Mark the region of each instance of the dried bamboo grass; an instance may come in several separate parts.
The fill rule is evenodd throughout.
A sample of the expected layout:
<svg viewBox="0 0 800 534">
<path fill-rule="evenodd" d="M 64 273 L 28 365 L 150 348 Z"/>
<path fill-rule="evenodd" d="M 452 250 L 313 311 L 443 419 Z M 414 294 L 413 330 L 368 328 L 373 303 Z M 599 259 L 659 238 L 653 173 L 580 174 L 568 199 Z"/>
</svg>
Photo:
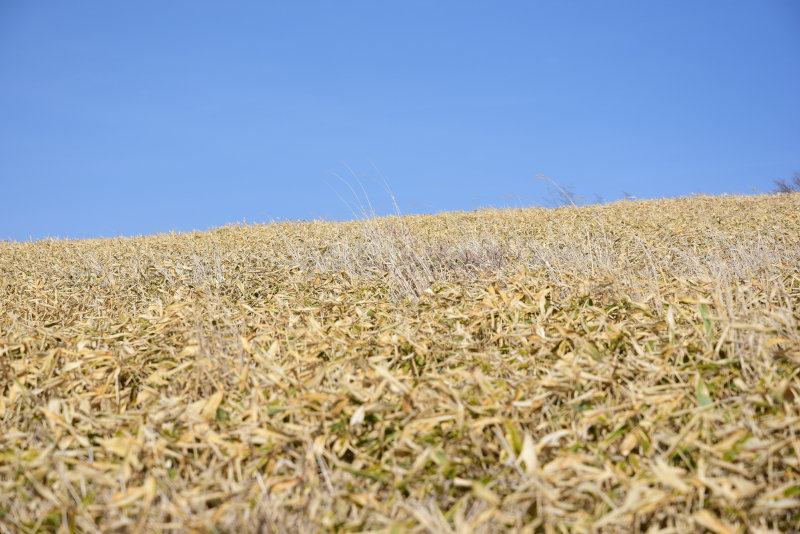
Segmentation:
<svg viewBox="0 0 800 534">
<path fill-rule="evenodd" d="M 800 523 L 800 313 L 800 194 L 778 196 L 700 197 L 557 209 L 495 210 L 338 223 L 293 223 L 221 228 L 210 232 L 101 240 L 0 243 L 0 529 L 6 532 L 270 532 L 344 531 L 426 532 L 629 532 L 785 532 Z"/>
</svg>

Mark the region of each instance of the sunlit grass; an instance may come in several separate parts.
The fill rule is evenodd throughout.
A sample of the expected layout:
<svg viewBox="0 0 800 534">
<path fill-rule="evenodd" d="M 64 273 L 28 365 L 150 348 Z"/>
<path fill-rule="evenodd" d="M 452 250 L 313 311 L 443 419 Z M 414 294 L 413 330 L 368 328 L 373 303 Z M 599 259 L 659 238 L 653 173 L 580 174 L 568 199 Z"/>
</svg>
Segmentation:
<svg viewBox="0 0 800 534">
<path fill-rule="evenodd" d="M 117 239 L 0 244 L 0 523 L 6 532 L 67 531 L 89 532 L 526 531 L 642 531 L 783 532 L 800 522 L 800 330 L 800 194 L 737 197 L 700 197 L 549 209 L 489 210 L 377 219 L 368 207 L 358 221 L 229 226 L 206 232 Z"/>
</svg>

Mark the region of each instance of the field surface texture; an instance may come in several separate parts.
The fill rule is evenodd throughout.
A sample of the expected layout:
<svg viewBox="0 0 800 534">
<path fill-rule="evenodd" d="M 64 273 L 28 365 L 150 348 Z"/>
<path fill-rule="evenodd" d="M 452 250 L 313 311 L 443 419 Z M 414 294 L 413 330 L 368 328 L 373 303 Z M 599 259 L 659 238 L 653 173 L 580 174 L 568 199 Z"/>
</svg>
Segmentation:
<svg viewBox="0 0 800 534">
<path fill-rule="evenodd" d="M 477 532 L 796 532 L 800 514 L 800 193 L 639 201 L 554 209 L 484 210 L 428 216 L 368 218 L 353 222 L 300 222 L 231 226 L 204 232 L 113 239 L 0 244 L 0 531 L 5 532 Z"/>
</svg>

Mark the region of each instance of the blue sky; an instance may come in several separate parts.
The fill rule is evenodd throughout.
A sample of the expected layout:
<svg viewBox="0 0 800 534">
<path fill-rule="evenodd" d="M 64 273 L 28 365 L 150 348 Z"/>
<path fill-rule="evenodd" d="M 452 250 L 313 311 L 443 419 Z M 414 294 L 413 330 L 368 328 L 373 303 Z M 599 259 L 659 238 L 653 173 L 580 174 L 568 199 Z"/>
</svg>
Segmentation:
<svg viewBox="0 0 800 534">
<path fill-rule="evenodd" d="M 346 187 L 327 171 L 347 176 L 346 162 L 358 175 L 375 172 L 366 160 L 371 159 L 386 178 L 404 213 L 507 205 L 513 193 L 540 202 L 547 185 L 532 178 L 542 173 L 590 198 L 655 197 L 772 189 L 774 178 L 789 178 L 800 165 L 800 1 L 650 2 L 146 2 L 0 2 L 0 237 L 20 240 L 50 236 L 78 238 L 201 229 L 238 221 L 348 217 L 348 209 L 324 181 L 344 195 Z M 388 197 L 366 178 L 372 202 L 387 207 Z"/>
</svg>

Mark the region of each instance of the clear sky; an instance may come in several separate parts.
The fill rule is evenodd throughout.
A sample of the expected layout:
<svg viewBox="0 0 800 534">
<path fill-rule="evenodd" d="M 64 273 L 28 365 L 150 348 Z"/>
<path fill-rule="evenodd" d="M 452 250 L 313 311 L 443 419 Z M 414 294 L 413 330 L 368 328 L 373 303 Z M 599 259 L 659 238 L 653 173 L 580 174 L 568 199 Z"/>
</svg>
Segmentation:
<svg viewBox="0 0 800 534">
<path fill-rule="evenodd" d="M 345 195 L 346 187 L 327 171 L 347 176 L 346 162 L 358 174 L 376 174 L 366 159 L 372 160 L 386 178 L 404 213 L 508 205 L 512 193 L 540 202 L 547 185 L 532 178 L 542 173 L 590 198 L 655 197 L 772 189 L 774 178 L 789 178 L 800 166 L 800 1 L 741 1 L 389 2 L 110 2 L 0 1 L 0 237 L 19 240 L 54 236 L 78 238 L 201 229 L 238 221 L 348 217 L 347 207 L 324 182 Z M 370 197 L 385 210 L 388 200 L 368 178 Z"/>
</svg>

